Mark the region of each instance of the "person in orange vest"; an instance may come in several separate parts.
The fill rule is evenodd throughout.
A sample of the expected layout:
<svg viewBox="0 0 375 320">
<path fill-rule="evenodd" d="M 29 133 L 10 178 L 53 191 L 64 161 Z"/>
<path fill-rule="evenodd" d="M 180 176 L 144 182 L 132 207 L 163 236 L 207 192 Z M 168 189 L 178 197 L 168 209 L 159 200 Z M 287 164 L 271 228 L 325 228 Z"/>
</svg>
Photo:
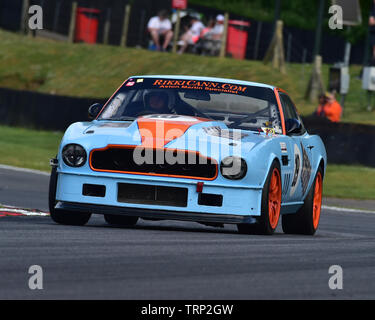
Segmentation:
<svg viewBox="0 0 375 320">
<path fill-rule="evenodd" d="M 336 99 L 334 93 L 326 93 L 325 95 L 321 95 L 319 99 L 319 104 L 318 108 L 316 112 L 316 115 L 321 117 L 325 117 L 331 121 L 332 122 L 338 122 L 341 120 L 342 112 L 342 108 L 341 106 Z"/>
</svg>

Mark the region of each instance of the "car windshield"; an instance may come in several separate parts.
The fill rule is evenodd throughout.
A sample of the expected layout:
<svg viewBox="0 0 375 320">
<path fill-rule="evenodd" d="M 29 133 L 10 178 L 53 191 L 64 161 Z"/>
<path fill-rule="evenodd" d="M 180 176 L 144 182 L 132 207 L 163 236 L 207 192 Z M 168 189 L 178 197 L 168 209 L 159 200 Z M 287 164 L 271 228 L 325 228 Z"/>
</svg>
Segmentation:
<svg viewBox="0 0 375 320">
<path fill-rule="evenodd" d="M 97 120 L 110 120 L 117 121 L 134 119 L 140 116 L 152 114 L 173 114 L 199 117 L 225 122 L 228 127 L 252 130 L 271 129 L 276 133 L 281 133 L 281 126 L 280 117 L 274 92 L 271 88 L 253 85 L 252 86 L 219 81 L 187 80 L 158 78 L 129 78 L 108 102 L 100 114 Z"/>
</svg>

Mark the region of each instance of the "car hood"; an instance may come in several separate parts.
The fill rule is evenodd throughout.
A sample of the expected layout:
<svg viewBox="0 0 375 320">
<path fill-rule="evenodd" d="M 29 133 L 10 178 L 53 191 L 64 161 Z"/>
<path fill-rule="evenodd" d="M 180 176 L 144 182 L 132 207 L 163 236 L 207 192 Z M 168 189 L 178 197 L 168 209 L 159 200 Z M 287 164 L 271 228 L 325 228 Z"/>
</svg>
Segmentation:
<svg viewBox="0 0 375 320">
<path fill-rule="evenodd" d="M 169 148 L 185 150 L 198 151 L 205 155 L 212 156 L 216 158 L 223 158 L 216 155 L 224 149 L 231 154 L 239 153 L 244 150 L 249 151 L 259 144 L 263 143 L 267 140 L 272 139 L 272 135 L 251 131 L 230 129 L 222 122 L 187 116 L 161 115 L 142 116 L 132 122 L 126 121 L 105 121 L 81 122 L 73 124 L 68 128 L 64 136 L 62 145 L 69 143 L 78 143 L 83 145 L 88 151 L 97 148 L 101 148 L 111 145 L 130 145 L 160 148 Z"/>
</svg>

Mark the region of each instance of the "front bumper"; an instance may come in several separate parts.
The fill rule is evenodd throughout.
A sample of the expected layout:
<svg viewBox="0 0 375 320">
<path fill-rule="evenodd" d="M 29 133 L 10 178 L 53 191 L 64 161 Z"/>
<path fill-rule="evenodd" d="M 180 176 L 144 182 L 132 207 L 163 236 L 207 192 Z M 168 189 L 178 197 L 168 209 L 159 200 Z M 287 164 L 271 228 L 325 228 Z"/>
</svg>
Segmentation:
<svg viewBox="0 0 375 320">
<path fill-rule="evenodd" d="M 155 210 L 136 208 L 129 208 L 114 206 L 96 205 L 80 203 L 72 203 L 59 201 L 54 208 L 64 210 L 98 214 L 103 214 L 136 216 L 141 218 L 152 219 L 190 221 L 198 222 L 231 224 L 246 223 L 254 223 L 255 219 L 249 216 L 214 214 L 208 214 L 188 212 L 181 211 L 161 210 Z"/>
<path fill-rule="evenodd" d="M 199 205 L 197 187 L 198 182 L 186 179 L 175 179 L 145 176 L 123 175 L 98 175 L 65 173 L 67 172 L 58 172 L 56 196 L 58 208 L 69 210 L 89 212 L 103 214 L 128 214 L 141 217 L 160 219 L 171 219 L 192 221 L 234 223 L 250 222 L 255 216 L 259 216 L 261 211 L 261 203 L 262 189 L 243 186 L 218 185 L 215 181 L 204 182 L 203 193 L 222 195 L 222 206 Z M 139 203 L 126 203 L 118 201 L 119 184 L 123 183 L 182 188 L 186 188 L 188 193 L 186 207 L 158 205 Z M 83 195 L 83 184 L 104 185 L 106 191 L 104 197 L 87 196 Z"/>
</svg>

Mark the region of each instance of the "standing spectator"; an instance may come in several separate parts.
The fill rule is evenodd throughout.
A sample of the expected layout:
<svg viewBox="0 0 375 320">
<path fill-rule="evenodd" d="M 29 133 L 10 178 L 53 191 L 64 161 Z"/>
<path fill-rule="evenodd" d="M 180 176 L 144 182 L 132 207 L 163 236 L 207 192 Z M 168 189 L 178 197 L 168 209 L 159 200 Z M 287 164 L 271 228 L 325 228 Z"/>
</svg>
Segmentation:
<svg viewBox="0 0 375 320">
<path fill-rule="evenodd" d="M 181 36 L 182 45 L 179 51 L 180 54 L 184 53 L 187 48 L 189 45 L 193 45 L 197 43 L 200 37 L 201 33 L 205 27 L 203 23 L 196 17 L 192 17 L 190 23 L 190 28 Z"/>
<path fill-rule="evenodd" d="M 166 51 L 167 48 L 172 40 L 173 34 L 171 21 L 168 18 L 168 12 L 165 10 L 161 10 L 157 16 L 151 18 L 148 23 L 148 30 L 156 47 L 157 51 Z"/>
<path fill-rule="evenodd" d="M 204 29 L 202 33 L 202 43 L 200 44 L 202 49 L 202 54 L 205 55 L 217 56 L 219 54 L 221 47 L 222 43 L 222 39 L 224 31 L 224 20 L 225 20 L 224 16 L 220 14 L 216 17 L 216 21 L 212 27 L 207 29 Z"/>
<path fill-rule="evenodd" d="M 225 19 L 223 15 L 221 14 L 219 14 L 216 18 L 216 23 L 212 30 L 211 31 L 212 40 L 221 40 L 224 32 L 224 21 Z"/>
<path fill-rule="evenodd" d="M 319 98 L 319 106 L 316 112 L 316 115 L 321 117 L 325 117 L 331 121 L 332 122 L 339 122 L 341 119 L 342 112 L 342 108 L 341 106 L 337 101 L 334 93 L 326 93 L 325 95 L 321 95 Z"/>
</svg>

